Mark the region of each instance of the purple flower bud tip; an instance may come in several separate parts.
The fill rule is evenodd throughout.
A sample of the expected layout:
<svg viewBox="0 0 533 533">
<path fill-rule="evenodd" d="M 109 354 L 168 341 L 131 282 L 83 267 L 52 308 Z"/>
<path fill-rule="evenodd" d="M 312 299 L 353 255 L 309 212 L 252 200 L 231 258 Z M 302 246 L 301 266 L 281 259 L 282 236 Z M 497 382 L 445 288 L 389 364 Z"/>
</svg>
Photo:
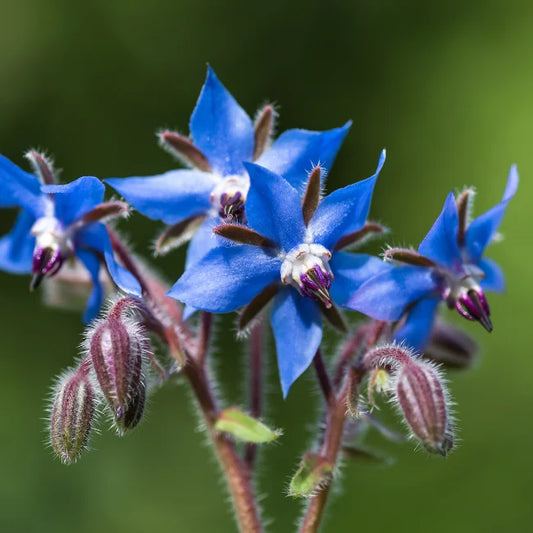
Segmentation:
<svg viewBox="0 0 533 533">
<path fill-rule="evenodd" d="M 465 318 L 469 320 L 478 320 L 489 333 L 494 329 L 490 317 L 490 310 L 483 291 L 479 289 L 476 290 L 472 289 L 460 295 L 455 305 L 458 312 Z"/>
<path fill-rule="evenodd" d="M 80 367 L 77 371 L 65 374 L 59 381 L 54 394 L 50 422 L 50 434 L 51 444 L 57 454 L 63 462 L 68 463 L 75 462 L 87 445 L 95 412 L 95 395 L 84 368 Z"/>
</svg>

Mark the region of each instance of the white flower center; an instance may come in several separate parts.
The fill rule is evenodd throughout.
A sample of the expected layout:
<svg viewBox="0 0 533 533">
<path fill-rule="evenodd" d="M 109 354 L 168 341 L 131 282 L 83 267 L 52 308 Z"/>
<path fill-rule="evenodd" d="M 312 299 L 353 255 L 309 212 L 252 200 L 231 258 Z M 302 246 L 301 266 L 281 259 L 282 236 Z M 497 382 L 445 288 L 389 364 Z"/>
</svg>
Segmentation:
<svg viewBox="0 0 533 533">
<path fill-rule="evenodd" d="M 283 283 L 293 285 L 301 295 L 312 299 L 320 301 L 329 309 L 332 305 L 332 301 L 329 293 L 329 289 L 334 278 L 333 274 L 329 266 L 329 261 L 331 258 L 331 252 L 321 245 L 317 244 L 301 244 L 291 250 L 284 258 L 280 272 L 281 279 Z"/>
</svg>

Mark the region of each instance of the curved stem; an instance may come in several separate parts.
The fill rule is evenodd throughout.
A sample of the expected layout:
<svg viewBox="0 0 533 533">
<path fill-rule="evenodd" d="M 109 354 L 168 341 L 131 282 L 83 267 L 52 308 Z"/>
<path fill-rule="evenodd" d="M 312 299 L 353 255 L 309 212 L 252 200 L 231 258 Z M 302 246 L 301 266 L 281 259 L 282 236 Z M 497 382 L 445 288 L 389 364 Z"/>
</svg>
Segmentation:
<svg viewBox="0 0 533 533">
<path fill-rule="evenodd" d="M 196 344 L 198 360 L 192 357 L 190 350 L 184 347 L 178 332 L 183 328 L 181 314 L 175 301 L 164 296 L 166 290 L 159 281 L 139 268 L 135 259 L 116 233 L 109 230 L 113 248 L 125 266 L 139 281 L 148 306 L 152 309 L 154 320 L 159 320 L 158 334 L 167 345 L 171 354 L 180 365 L 185 362 L 182 371 L 190 384 L 203 415 L 207 431 L 212 441 L 230 491 L 239 527 L 240 533 L 262 533 L 262 528 L 255 496 L 249 477 L 249 472 L 244 463 L 237 454 L 234 444 L 221 433 L 214 430 L 214 425 L 219 413 L 214 393 L 209 382 L 204 363 L 208 347 L 209 335 L 211 328 L 211 317 L 205 314 L 203 318 L 203 326 L 200 333 L 201 337 Z"/>
<path fill-rule="evenodd" d="M 320 455 L 332 464 L 336 464 L 341 447 L 346 415 L 348 397 L 358 385 L 362 377 L 362 373 L 351 367 L 348 378 L 337 396 L 331 387 L 326 395 L 328 402 L 326 429 Z M 331 485 L 331 481 L 309 500 L 300 529 L 300 533 L 316 533 L 320 526 L 328 498 Z M 319 352 L 317 352 L 314 362 L 322 388 L 326 394 L 323 372 L 326 370 Z"/>
</svg>

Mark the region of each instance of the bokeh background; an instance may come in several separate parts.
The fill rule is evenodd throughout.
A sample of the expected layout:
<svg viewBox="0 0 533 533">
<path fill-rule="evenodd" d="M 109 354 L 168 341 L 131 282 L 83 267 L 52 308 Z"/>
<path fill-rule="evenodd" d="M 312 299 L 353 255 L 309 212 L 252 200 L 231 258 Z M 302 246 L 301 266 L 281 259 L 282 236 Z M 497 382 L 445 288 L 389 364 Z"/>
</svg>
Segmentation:
<svg viewBox="0 0 533 533">
<path fill-rule="evenodd" d="M 353 118 L 354 124 L 330 176 L 330 190 L 372 173 L 381 147 L 387 147 L 388 159 L 377 186 L 371 215 L 394 229 L 388 243 L 417 244 L 435 218 L 448 191 L 468 184 L 478 187 L 477 214 L 499 201 L 511 162 L 517 162 L 523 182 L 502 226 L 506 241 L 493 246 L 489 254 L 503 265 L 508 275 L 508 293 L 490 297 L 495 331 L 489 336 L 476 324 L 462 323 L 482 344 L 483 358 L 475 370 L 451 376 L 462 443 L 447 460 L 414 451 L 412 444 L 382 445 L 374 434 L 371 439 L 398 459 L 389 467 L 347 462 L 342 489 L 330 507 L 325 531 L 338 533 L 354 531 L 476 532 L 529 530 L 533 517 L 533 363 L 531 351 L 531 222 L 533 155 L 533 3 L 526 1 L 339 1 L 131 1 L 2 0 L 0 43 L 0 152 L 26 168 L 22 155 L 28 147 L 46 148 L 54 155 L 66 182 L 81 175 L 121 176 L 159 173 L 176 165 L 157 145 L 153 132 L 164 126 L 185 131 L 209 62 L 230 91 L 250 113 L 267 101 L 279 106 L 279 132 L 292 126 L 326 130 Z M 63 467 L 45 446 L 44 401 L 53 377 L 75 357 L 82 332 L 78 314 L 41 307 L 39 295 L 28 293 L 28 279 L 0 273 L 0 406 L 0 532 L 142 533 L 234 532 L 235 527 L 212 455 L 204 442 L 185 386 L 170 385 L 153 396 L 145 423 L 124 440 L 105 430 L 93 440 L 93 450 L 73 467 Z M 287 402 L 282 402 L 272 364 L 268 420 L 286 430 L 281 443 L 265 449 L 259 482 L 265 511 L 276 533 L 293 532 L 300 505 L 283 495 L 290 475 L 309 440 L 309 423 L 316 419 L 317 398 L 310 375 L 296 384 Z M 220 328 L 217 366 L 228 401 L 241 401 L 244 360 L 240 344 L 233 341 L 231 328 Z M 145 256 L 159 225 L 135 215 L 125 228 Z M 179 275 L 183 258 L 179 251 L 158 264 L 171 281 Z M 7 233 L 16 213 L 0 214 L 0 233 Z"/>
</svg>

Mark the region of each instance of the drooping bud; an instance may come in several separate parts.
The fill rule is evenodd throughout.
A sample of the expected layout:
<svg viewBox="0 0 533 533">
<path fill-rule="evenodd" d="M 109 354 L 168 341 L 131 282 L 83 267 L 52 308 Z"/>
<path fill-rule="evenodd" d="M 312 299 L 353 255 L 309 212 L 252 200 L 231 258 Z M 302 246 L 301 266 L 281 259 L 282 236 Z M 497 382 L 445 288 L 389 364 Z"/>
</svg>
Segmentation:
<svg viewBox="0 0 533 533">
<path fill-rule="evenodd" d="M 50 437 L 52 446 L 59 457 L 64 463 L 72 463 L 76 461 L 87 445 L 95 412 L 95 394 L 83 365 L 74 371 L 68 372 L 59 380 L 54 393 L 50 422 Z"/>
<path fill-rule="evenodd" d="M 146 391 L 143 370 L 143 355 L 146 348 L 145 341 L 136 323 L 124 317 L 110 314 L 108 318 L 90 333 L 89 344 L 89 352 L 94 370 L 102 392 L 114 416 L 118 431 L 122 434 L 127 429 L 132 429 L 140 420 L 144 407 Z"/>
<path fill-rule="evenodd" d="M 474 340 L 463 331 L 450 324 L 438 320 L 433 327 L 429 343 L 425 350 L 424 357 L 441 364 L 448 368 L 459 369 L 469 368 L 472 364 L 478 351 L 478 347 Z"/>
<path fill-rule="evenodd" d="M 298 290 L 301 295 L 321 302 L 326 308 L 330 308 L 333 304 L 329 291 L 334 277 L 329 266 L 329 261 L 331 254 L 326 248 L 321 245 L 315 244 L 302 244 L 292 249 L 284 258 L 281 268 L 281 279 L 284 284 L 291 284 Z"/>
<path fill-rule="evenodd" d="M 233 176 L 225 177 L 213 190 L 210 197 L 211 203 L 219 210 L 219 215 L 223 221 L 229 222 L 246 223 L 245 212 L 245 204 L 250 185 L 248 176 L 235 175 Z"/>
<path fill-rule="evenodd" d="M 392 345 L 374 348 L 365 354 L 361 361 L 363 368 L 368 372 L 373 372 L 377 369 L 385 369 L 390 374 L 391 378 L 387 388 L 413 435 L 427 450 L 445 456 L 453 445 L 453 429 L 448 404 L 448 395 L 443 382 L 436 367 L 430 363 L 414 355 L 407 349 L 400 345 Z"/>
<path fill-rule="evenodd" d="M 395 399 L 407 423 L 414 435 L 428 451 L 446 456 L 453 445 L 453 433 L 447 405 L 447 394 L 438 373 L 432 365 L 422 361 L 414 360 L 408 364 L 403 365 L 396 376 L 394 389 Z"/>
</svg>

